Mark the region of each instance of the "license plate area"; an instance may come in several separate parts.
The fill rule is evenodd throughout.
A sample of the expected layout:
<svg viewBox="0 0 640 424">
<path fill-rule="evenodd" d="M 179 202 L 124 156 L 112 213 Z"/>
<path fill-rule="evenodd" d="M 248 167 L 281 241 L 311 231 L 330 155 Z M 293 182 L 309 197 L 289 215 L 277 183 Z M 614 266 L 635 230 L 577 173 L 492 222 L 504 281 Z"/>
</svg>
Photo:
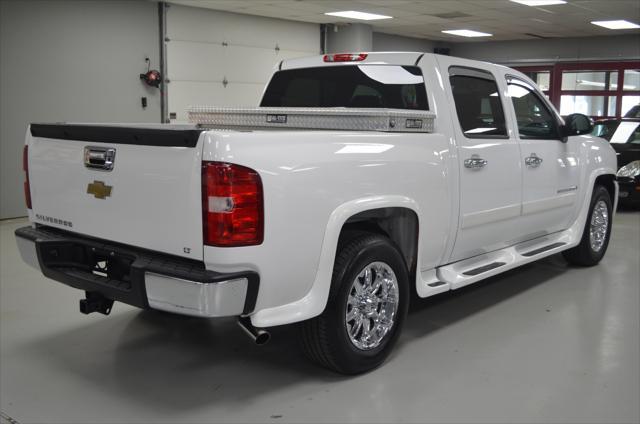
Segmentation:
<svg viewBox="0 0 640 424">
<path fill-rule="evenodd" d="M 118 282 L 118 286 L 125 289 L 131 289 L 131 266 L 135 259 L 133 256 L 128 255 L 109 250 L 74 242 L 62 241 L 64 242 L 50 241 L 40 245 L 41 264 L 47 268 L 60 271 L 78 276 L 83 275 L 107 282 Z"/>
</svg>

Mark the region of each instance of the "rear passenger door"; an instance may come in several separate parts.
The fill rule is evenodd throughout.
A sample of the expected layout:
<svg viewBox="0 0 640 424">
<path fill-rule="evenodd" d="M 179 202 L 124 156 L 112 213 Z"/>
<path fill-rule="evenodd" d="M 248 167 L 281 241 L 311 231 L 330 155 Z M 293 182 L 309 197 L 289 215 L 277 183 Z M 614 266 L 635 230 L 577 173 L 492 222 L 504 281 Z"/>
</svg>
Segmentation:
<svg viewBox="0 0 640 424">
<path fill-rule="evenodd" d="M 574 136 L 563 142 L 560 133 L 560 123 L 558 117 L 547 103 L 542 94 L 532 85 L 525 80 L 514 76 L 506 75 L 507 91 L 509 99 L 509 110 L 517 124 L 517 133 L 522 153 L 521 161 L 522 165 L 523 197 L 521 228 L 527 238 L 531 238 L 566 229 L 573 223 L 579 182 L 579 167 L 577 149 L 579 141 Z"/>
<path fill-rule="evenodd" d="M 460 174 L 460 204 L 459 227 L 451 259 L 455 261 L 504 247 L 513 243 L 522 235 L 518 223 L 521 207 L 521 154 L 517 141 L 509 133 L 505 113 L 504 84 L 496 79 L 493 73 L 486 70 L 459 65 L 452 58 L 438 57 L 441 69 L 447 75 L 445 87 L 450 100 L 454 131 L 457 143 Z"/>
</svg>

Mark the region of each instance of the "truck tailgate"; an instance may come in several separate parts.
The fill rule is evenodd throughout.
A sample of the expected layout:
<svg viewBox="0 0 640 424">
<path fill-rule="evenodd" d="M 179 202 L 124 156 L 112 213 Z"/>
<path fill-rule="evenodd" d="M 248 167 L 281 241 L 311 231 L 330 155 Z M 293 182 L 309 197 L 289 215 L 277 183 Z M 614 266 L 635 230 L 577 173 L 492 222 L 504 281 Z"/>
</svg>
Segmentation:
<svg viewBox="0 0 640 424">
<path fill-rule="evenodd" d="M 202 145 L 200 138 L 201 130 L 181 127 L 129 127 L 100 125 L 32 124 L 27 135 L 29 176 L 32 204 L 30 215 L 32 221 L 94 237 L 193 259 L 202 259 L 201 159 Z M 104 161 L 104 155 L 113 157 L 112 170 Z"/>
</svg>

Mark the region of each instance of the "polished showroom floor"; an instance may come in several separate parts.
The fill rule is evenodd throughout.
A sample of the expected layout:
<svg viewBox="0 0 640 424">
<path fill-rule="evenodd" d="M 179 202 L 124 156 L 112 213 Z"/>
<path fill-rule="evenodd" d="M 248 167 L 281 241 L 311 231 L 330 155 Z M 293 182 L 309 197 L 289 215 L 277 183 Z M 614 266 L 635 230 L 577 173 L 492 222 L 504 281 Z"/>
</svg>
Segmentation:
<svg viewBox="0 0 640 424">
<path fill-rule="evenodd" d="M 272 422 L 511 422 L 639 422 L 640 387 L 640 291 L 640 212 L 618 212 L 609 251 L 601 265 L 589 269 L 569 267 L 558 255 L 456 292 L 417 302 L 413 307 L 397 348 L 384 367 L 359 377 L 342 377 L 313 366 L 301 357 L 292 328 L 275 329 L 270 344 L 256 348 L 231 320 L 210 321 L 142 311 L 117 303 L 111 316 L 83 316 L 77 311 L 80 292 L 49 280 L 20 262 L 12 233 L 24 220 L 3 221 L 0 225 L 0 394 L 1 422 L 129 423 Z"/>
</svg>

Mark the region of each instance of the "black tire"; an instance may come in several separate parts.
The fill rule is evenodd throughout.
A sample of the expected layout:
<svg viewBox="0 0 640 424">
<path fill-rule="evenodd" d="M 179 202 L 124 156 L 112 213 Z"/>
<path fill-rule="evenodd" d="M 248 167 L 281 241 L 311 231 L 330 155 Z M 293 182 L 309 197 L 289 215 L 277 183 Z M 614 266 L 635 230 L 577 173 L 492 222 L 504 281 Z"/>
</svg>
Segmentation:
<svg viewBox="0 0 640 424">
<path fill-rule="evenodd" d="M 612 202 L 608 190 L 604 187 L 600 185 L 596 185 L 593 190 L 591 201 L 582 237 L 580 243 L 573 248 L 563 252 L 564 258 L 571 264 L 581 266 L 593 266 L 599 263 L 604 256 L 608 247 L 612 224 Z M 608 221 L 605 239 L 600 249 L 596 250 L 592 247 L 590 236 L 590 230 L 595 207 L 601 201 L 606 204 Z"/>
<path fill-rule="evenodd" d="M 304 352 L 312 361 L 339 373 L 352 375 L 369 371 L 383 363 L 394 347 L 407 314 L 410 293 L 407 267 L 403 257 L 395 245 L 387 238 L 381 235 L 364 233 L 357 235 L 340 246 L 336 256 L 328 302 L 324 312 L 319 316 L 301 323 L 301 341 Z M 346 317 L 348 296 L 354 281 L 363 269 L 374 262 L 384 262 L 394 271 L 398 284 L 398 305 L 393 325 L 383 338 L 378 346 L 367 350 L 360 349 L 351 341 L 347 331 Z"/>
</svg>

